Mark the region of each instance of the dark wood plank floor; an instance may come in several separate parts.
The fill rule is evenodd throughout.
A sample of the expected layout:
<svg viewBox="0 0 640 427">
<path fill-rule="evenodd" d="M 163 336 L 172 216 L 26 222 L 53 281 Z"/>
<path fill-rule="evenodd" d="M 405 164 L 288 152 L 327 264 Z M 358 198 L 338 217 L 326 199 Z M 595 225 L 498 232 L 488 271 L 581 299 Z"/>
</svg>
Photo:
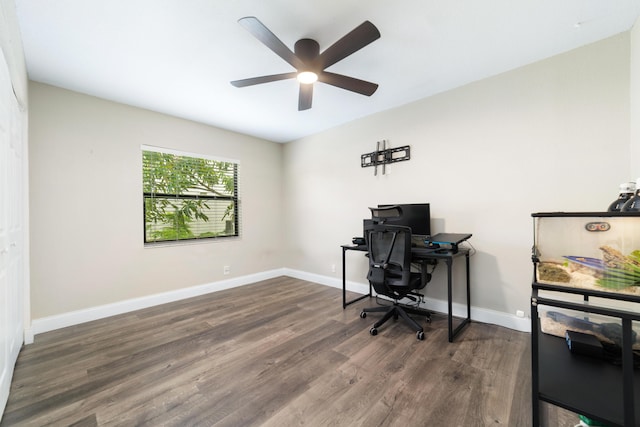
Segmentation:
<svg viewBox="0 0 640 427">
<path fill-rule="evenodd" d="M 1 426 L 290 426 L 531 426 L 529 334 L 480 323 L 471 323 L 452 344 L 447 342 L 446 317 L 437 314 L 425 328 L 426 339 L 420 342 L 401 321 L 385 324 L 374 338 L 367 332 L 376 317 L 358 318 L 359 309 L 375 303 L 366 299 L 342 310 L 340 290 L 295 279 L 283 277 L 183 301 L 172 303 L 38 335 L 34 344 L 24 347 L 19 357 Z"/>
</svg>

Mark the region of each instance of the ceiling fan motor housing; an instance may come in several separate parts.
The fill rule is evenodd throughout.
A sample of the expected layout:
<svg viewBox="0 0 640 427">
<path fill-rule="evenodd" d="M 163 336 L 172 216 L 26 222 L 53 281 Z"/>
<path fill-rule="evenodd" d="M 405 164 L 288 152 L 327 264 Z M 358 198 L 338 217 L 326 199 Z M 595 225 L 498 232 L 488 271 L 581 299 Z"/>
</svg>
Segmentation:
<svg viewBox="0 0 640 427">
<path fill-rule="evenodd" d="M 320 48 L 318 42 L 312 39 L 305 38 L 297 41 L 294 46 L 294 51 L 296 55 L 299 59 L 303 61 L 308 68 L 304 70 L 297 70 L 300 71 L 309 71 L 313 72 L 317 74 L 320 70 L 314 62 L 318 57 L 320 52 Z"/>
</svg>

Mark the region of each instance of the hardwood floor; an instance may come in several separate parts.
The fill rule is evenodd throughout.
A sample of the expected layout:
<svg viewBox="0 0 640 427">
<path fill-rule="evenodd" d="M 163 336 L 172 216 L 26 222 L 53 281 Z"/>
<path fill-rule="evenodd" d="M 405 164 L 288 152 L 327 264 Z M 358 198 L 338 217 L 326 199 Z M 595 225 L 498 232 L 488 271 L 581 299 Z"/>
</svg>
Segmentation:
<svg viewBox="0 0 640 427">
<path fill-rule="evenodd" d="M 24 347 L 17 362 L 10 395 L 0 426 L 23 426 L 307 426 L 531 426 L 529 334 L 495 326 L 472 322 L 453 343 L 447 343 L 446 316 L 435 314 L 425 328 L 426 340 L 417 341 L 414 333 L 400 321 L 386 323 L 374 338 L 367 332 L 376 317 L 358 318 L 361 307 L 374 305 L 374 300 L 364 300 L 342 310 L 340 290 L 291 278 L 283 277 L 38 335 L 32 345 Z"/>
</svg>

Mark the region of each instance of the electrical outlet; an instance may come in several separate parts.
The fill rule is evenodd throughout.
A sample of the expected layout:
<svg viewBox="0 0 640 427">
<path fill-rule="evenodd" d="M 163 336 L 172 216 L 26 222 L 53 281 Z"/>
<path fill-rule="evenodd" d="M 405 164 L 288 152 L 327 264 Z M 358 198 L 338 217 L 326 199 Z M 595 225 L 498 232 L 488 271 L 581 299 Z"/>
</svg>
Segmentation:
<svg viewBox="0 0 640 427">
<path fill-rule="evenodd" d="M 230 274 L 230 266 L 224 266 L 223 269 L 223 274 L 226 275 Z"/>
<path fill-rule="evenodd" d="M 520 318 L 524 318 L 525 316 L 525 312 L 521 310 L 517 310 L 516 312 L 516 316 Z"/>
<path fill-rule="evenodd" d="M 333 264 L 331 266 L 331 272 L 334 273 L 336 272 L 336 266 L 337 265 Z"/>
</svg>

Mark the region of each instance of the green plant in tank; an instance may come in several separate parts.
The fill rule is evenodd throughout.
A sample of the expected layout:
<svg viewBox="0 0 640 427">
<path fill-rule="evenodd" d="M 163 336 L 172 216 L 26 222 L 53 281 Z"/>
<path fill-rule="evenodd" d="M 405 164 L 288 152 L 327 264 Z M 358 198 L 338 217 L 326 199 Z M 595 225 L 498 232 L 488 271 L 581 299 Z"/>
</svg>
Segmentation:
<svg viewBox="0 0 640 427">
<path fill-rule="evenodd" d="M 619 290 L 633 286 L 640 286 L 640 250 L 635 250 L 626 256 L 611 247 L 604 246 L 600 248 L 603 252 L 603 256 L 605 264 L 603 275 L 596 283 L 606 288 Z"/>
</svg>

